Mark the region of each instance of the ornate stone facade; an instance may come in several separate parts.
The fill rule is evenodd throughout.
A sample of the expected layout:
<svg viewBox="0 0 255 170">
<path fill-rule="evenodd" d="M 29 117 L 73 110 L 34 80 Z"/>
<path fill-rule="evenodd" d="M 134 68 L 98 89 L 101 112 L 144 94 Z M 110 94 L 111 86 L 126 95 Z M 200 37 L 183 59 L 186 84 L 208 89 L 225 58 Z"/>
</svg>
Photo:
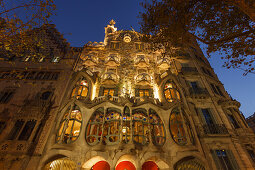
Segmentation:
<svg viewBox="0 0 255 170">
<path fill-rule="evenodd" d="M 8 107 L 18 109 L 11 111 L 2 109 L 1 122 L 6 123 L 6 127 L 1 132 L 1 166 L 5 169 L 49 169 L 53 170 L 62 169 L 107 169 L 127 170 L 140 169 L 146 170 L 197 169 L 201 170 L 218 169 L 254 169 L 255 164 L 254 160 L 255 136 L 239 112 L 240 103 L 230 98 L 208 62 L 196 42 L 191 42 L 179 47 L 174 46 L 167 50 L 161 51 L 152 51 L 149 44 L 142 41 L 140 34 L 134 31 L 118 31 L 113 20 L 105 28 L 105 35 L 104 42 L 96 43 L 90 42 L 84 46 L 77 59 L 73 57 L 68 59 L 74 65 L 68 65 L 64 59 L 60 59 L 60 63 L 52 63 L 51 71 L 59 67 L 60 76 L 57 81 L 53 80 L 48 83 L 37 81 L 25 80 L 24 85 L 17 87 L 24 89 L 19 92 L 20 100 L 25 99 L 22 106 L 16 103 Z M 35 127 L 27 125 L 31 132 L 29 136 L 24 135 L 25 123 L 17 120 L 36 120 Z M 33 88 L 28 88 L 25 82 L 33 84 L 40 84 L 33 93 L 38 95 L 30 95 L 25 89 L 33 91 Z M 16 80 L 5 79 L 0 82 L 7 85 L 21 83 Z M 19 134 L 14 135 L 13 128 L 18 130 L 22 123 Z M 55 91 L 48 95 L 46 91 Z M 47 101 L 41 101 L 48 96 Z M 7 109 L 9 104 L 3 104 Z M 1 90 L 6 88 L 1 85 Z"/>
</svg>

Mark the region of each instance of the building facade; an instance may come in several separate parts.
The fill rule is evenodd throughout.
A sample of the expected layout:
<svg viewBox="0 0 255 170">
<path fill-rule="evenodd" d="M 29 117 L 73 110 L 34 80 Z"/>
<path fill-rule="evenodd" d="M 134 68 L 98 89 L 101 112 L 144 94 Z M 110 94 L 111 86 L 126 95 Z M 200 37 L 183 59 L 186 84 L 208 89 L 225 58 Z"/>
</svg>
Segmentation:
<svg viewBox="0 0 255 170">
<path fill-rule="evenodd" d="M 240 103 L 230 98 L 199 47 L 195 41 L 179 46 L 173 46 L 167 50 L 162 48 L 162 50 L 152 51 L 149 43 L 142 42 L 140 34 L 134 31 L 118 31 L 113 20 L 105 28 L 105 35 L 104 42 L 90 42 L 83 47 L 81 52 L 77 49 L 79 56 L 75 57 L 76 53 L 60 57 L 58 62 L 33 63 L 29 68 L 29 74 L 21 79 L 13 77 L 10 69 L 14 66 L 1 67 L 1 110 L 1 168 L 6 169 L 34 169 L 53 170 L 64 169 L 105 170 L 109 169 L 124 170 L 153 170 L 192 169 L 196 170 L 223 169 L 233 170 L 242 169 L 255 169 L 255 137 L 239 110 Z M 59 73 L 58 78 L 44 79 L 45 73 L 40 76 L 45 70 L 50 73 L 54 71 Z M 23 69 L 26 62 L 20 62 L 22 67 L 15 66 L 15 70 Z M 2 61 L 5 66 L 6 61 Z M 16 75 L 21 75 L 21 71 Z M 8 76 L 3 76 L 8 72 Z"/>
<path fill-rule="evenodd" d="M 255 112 L 254 114 L 246 118 L 246 120 L 249 126 L 254 132 L 255 134 Z"/>
</svg>

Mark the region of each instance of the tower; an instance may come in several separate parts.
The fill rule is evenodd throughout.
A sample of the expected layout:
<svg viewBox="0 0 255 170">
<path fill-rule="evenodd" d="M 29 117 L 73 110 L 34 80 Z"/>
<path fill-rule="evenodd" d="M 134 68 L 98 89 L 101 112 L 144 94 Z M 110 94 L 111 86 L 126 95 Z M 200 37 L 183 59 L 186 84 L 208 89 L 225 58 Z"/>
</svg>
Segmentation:
<svg viewBox="0 0 255 170">
<path fill-rule="evenodd" d="M 186 168 L 202 170 L 213 169 L 254 169 L 254 159 L 255 137 L 239 110 L 240 103 L 230 98 L 196 42 L 191 41 L 181 45 L 174 45 L 170 48 L 161 47 L 156 51 L 151 50 L 150 43 L 142 41 L 141 34 L 132 30 L 117 30 L 113 20 L 105 28 L 105 35 L 104 42 L 90 42 L 84 46 L 77 59 L 73 61 L 73 70 L 68 67 L 62 69 L 69 70 L 68 74 L 61 74 L 67 78 L 60 82 L 61 86 L 55 87 L 59 95 L 55 97 L 56 103 L 50 108 L 48 122 L 42 129 L 44 135 L 40 143 L 36 145 L 40 149 L 36 152 L 32 152 L 24 161 L 21 155 L 16 166 L 26 163 L 24 169 L 70 169 L 99 170 L 104 169 L 131 170 L 135 169 L 152 170 L 186 169 Z M 38 132 L 33 128 L 31 133 L 36 135 Z M 6 130 L 6 137 L 12 130 Z M 6 141 L 3 135 L 2 142 Z M 12 125 L 9 129 L 17 127 Z"/>
</svg>

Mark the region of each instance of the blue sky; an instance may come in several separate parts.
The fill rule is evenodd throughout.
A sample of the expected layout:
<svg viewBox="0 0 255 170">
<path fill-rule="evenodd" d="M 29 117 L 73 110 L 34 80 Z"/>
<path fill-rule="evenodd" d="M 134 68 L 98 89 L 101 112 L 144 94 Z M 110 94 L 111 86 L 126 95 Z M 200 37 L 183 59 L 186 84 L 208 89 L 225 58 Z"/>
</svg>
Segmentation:
<svg viewBox="0 0 255 170">
<path fill-rule="evenodd" d="M 90 1 L 92 0 L 56 0 L 55 2 L 57 6 L 56 16 L 52 17 L 52 20 L 56 27 L 64 36 L 71 45 L 75 47 L 81 47 L 89 41 L 95 41 L 99 42 L 104 40 L 104 28 L 112 18 L 116 21 L 116 27 L 120 30 L 130 30 L 132 26 L 137 31 L 139 31 L 139 23 L 138 15 L 142 8 L 139 4 L 141 0 L 96 0 Z M 248 74 L 247 76 L 243 76 L 240 70 L 227 69 L 222 67 L 223 62 L 218 54 L 214 54 L 209 60 L 215 72 L 223 84 L 225 88 L 232 97 L 240 102 L 241 106 L 240 110 L 244 113 L 245 117 L 252 115 L 255 111 L 255 74 Z"/>
</svg>

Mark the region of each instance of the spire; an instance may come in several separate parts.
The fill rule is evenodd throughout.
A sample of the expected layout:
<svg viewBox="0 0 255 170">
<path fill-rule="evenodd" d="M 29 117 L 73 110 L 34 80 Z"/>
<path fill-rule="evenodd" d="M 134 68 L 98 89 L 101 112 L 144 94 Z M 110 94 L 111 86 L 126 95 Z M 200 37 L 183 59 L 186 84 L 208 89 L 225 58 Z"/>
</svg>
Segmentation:
<svg viewBox="0 0 255 170">
<path fill-rule="evenodd" d="M 113 19 L 108 23 L 112 26 L 114 26 L 116 23 Z"/>
</svg>

